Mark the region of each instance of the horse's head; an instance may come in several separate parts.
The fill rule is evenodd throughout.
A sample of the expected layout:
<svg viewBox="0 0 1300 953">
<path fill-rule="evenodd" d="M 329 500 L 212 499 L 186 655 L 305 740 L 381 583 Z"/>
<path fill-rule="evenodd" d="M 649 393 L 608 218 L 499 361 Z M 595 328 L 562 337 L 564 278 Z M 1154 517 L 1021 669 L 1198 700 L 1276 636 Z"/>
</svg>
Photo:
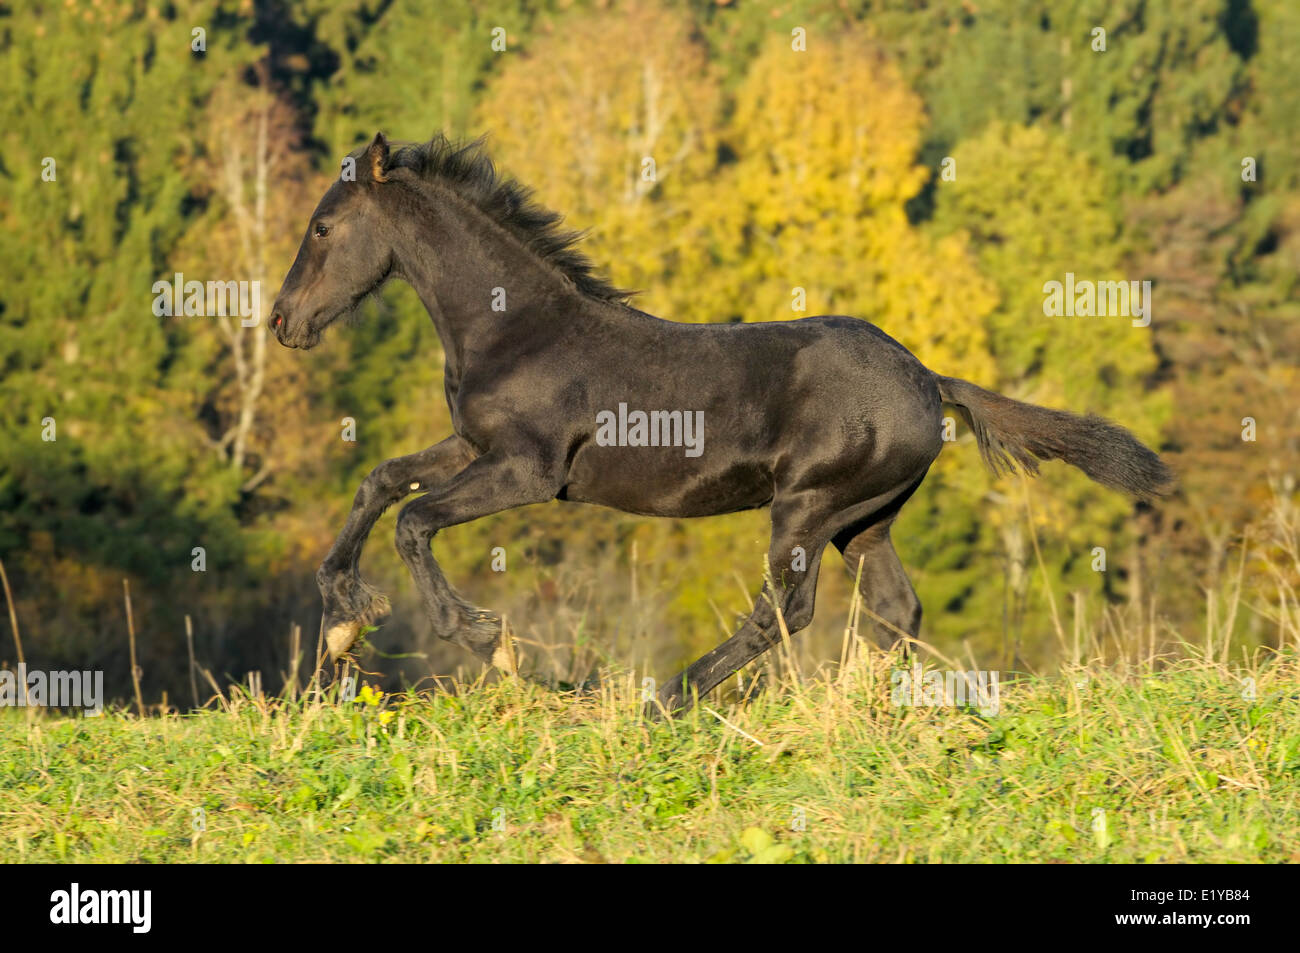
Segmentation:
<svg viewBox="0 0 1300 953">
<path fill-rule="evenodd" d="M 337 319 L 353 310 L 368 294 L 383 284 L 393 268 L 394 256 L 390 229 L 385 228 L 378 196 L 385 180 L 384 166 L 390 151 L 382 132 L 364 150 L 351 155 L 352 163 L 345 162 L 343 174 L 329 188 L 313 213 L 294 262 L 283 283 L 273 309 L 270 325 L 279 342 L 288 347 L 308 349 L 317 345 L 325 328 Z"/>
</svg>

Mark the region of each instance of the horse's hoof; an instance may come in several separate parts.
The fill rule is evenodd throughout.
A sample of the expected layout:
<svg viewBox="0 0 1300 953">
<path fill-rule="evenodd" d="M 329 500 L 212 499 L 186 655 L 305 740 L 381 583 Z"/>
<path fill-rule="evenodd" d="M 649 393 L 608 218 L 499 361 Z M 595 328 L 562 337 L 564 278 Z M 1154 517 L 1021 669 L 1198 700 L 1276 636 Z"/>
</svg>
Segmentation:
<svg viewBox="0 0 1300 953">
<path fill-rule="evenodd" d="M 500 643 L 494 651 L 491 660 L 491 664 L 507 675 L 519 675 L 518 668 L 512 639 L 508 634 L 504 634 Z"/>
<path fill-rule="evenodd" d="M 694 686 L 684 686 L 679 677 L 660 689 L 654 700 L 649 701 L 646 706 L 652 720 L 670 720 L 686 714 L 699 700 Z"/>
<path fill-rule="evenodd" d="M 363 625 L 358 621 L 348 621 L 332 626 L 326 634 L 326 643 L 331 662 L 336 662 L 349 650 L 359 637 Z"/>
<path fill-rule="evenodd" d="M 468 649 L 478 657 L 507 675 L 518 675 L 518 660 L 512 635 L 500 616 L 487 610 L 473 609 L 467 612 L 460 628 L 449 639 Z"/>
<path fill-rule="evenodd" d="M 651 722 L 670 721 L 685 711 L 685 702 L 680 694 L 670 694 L 666 696 L 660 695 L 645 703 L 643 707 L 645 717 Z"/>
</svg>

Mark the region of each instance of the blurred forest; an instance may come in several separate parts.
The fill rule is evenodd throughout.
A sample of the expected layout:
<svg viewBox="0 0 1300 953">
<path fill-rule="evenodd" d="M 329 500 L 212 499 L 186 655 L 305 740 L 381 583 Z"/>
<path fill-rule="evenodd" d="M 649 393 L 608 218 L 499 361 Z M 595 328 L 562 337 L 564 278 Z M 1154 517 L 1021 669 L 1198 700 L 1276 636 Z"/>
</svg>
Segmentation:
<svg viewBox="0 0 1300 953">
<path fill-rule="evenodd" d="M 291 624 L 310 653 L 321 615 L 313 575 L 370 468 L 450 434 L 437 336 L 411 289 L 395 285 L 311 353 L 290 352 L 236 319 L 154 316 L 155 280 L 260 280 L 266 311 L 341 157 L 380 129 L 398 141 L 487 134 L 490 155 L 588 236 L 585 250 L 619 286 L 641 289 L 638 308 L 684 322 L 767 321 L 838 312 L 876 322 L 934 369 L 1039 404 L 1111 416 L 1166 454 L 1182 479 L 1178 495 L 1153 507 L 1135 504 L 1054 463 L 1035 481 L 990 478 L 963 426 L 899 521 L 894 538 L 926 608 L 923 639 L 991 668 L 1050 667 L 1070 629 L 1124 616 L 1160 643 L 1199 637 L 1216 611 L 1243 646 L 1275 643 L 1276 587 L 1266 587 L 1270 511 L 1295 496 L 1300 459 L 1300 164 L 1300 5 L 1291 0 L 964 0 L 632 0 L 169 0 L 0 1 L 0 270 L 0 549 L 29 666 L 104 670 L 114 695 L 130 691 L 122 579 L 130 579 L 145 696 L 188 703 L 184 616 L 192 617 L 198 661 L 222 679 L 289 671 Z M 434 547 L 450 578 L 477 603 L 505 611 L 524 642 L 559 646 L 558 671 L 588 660 L 652 664 L 656 675 L 718 643 L 755 596 L 766 546 L 766 513 L 666 522 L 558 502 L 514 511 L 439 534 Z M 393 545 L 391 511 L 372 534 L 362 573 L 393 598 L 395 616 L 373 635 L 366 667 L 410 682 L 472 661 L 432 639 Z M 1069 273 L 1091 280 L 1152 281 L 1152 324 L 1137 328 L 1125 317 L 1045 317 L 1042 286 Z M 837 657 L 852 580 L 823 572 L 817 620 L 802 649 L 812 661 Z M 13 641 L 4 632 L 0 662 L 14 664 Z M 507 571 L 492 571 L 493 548 L 505 550 Z"/>
</svg>

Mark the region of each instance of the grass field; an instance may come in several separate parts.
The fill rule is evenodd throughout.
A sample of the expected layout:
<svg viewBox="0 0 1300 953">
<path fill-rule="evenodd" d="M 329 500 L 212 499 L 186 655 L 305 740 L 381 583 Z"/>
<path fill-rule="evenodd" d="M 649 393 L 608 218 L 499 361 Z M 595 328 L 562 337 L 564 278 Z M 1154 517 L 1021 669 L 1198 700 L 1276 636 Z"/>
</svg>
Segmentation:
<svg viewBox="0 0 1300 953">
<path fill-rule="evenodd" d="M 1300 862 L 1300 664 L 1290 651 L 1234 667 L 1185 645 L 1184 657 L 1155 663 L 1078 666 L 1053 677 L 1003 681 L 998 714 L 986 716 L 973 708 L 894 705 L 890 680 L 899 658 L 872 650 L 827 676 L 772 681 L 743 704 L 715 699 L 675 722 L 646 722 L 640 715 L 641 686 L 633 676 L 606 673 L 598 689 L 582 695 L 515 681 L 459 686 L 453 692 L 379 697 L 367 688 L 353 701 L 223 698 L 201 713 L 142 718 L 118 710 L 82 719 L 8 709 L 0 718 L 0 828 L 10 861 L 173 862 L 459 861 L 482 862 Z"/>
</svg>

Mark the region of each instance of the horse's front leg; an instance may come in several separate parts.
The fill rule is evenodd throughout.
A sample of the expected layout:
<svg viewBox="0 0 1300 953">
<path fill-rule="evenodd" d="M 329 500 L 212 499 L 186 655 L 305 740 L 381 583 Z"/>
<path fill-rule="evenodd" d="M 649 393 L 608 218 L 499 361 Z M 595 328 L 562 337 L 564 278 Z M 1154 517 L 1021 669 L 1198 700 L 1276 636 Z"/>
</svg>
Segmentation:
<svg viewBox="0 0 1300 953">
<path fill-rule="evenodd" d="M 447 581 L 431 552 L 431 540 L 439 530 L 519 506 L 553 499 L 563 483 L 537 452 L 501 452 L 495 449 L 479 457 L 447 483 L 406 505 L 397 517 L 396 547 L 411 573 L 437 636 L 470 650 L 482 660 L 513 672 L 512 654 L 502 642 L 502 621 L 496 614 L 475 608 L 461 597 Z"/>
<path fill-rule="evenodd" d="M 424 492 L 444 484 L 476 457 L 473 449 L 459 437 L 453 436 L 423 451 L 384 462 L 371 471 L 359 487 L 345 525 L 316 574 L 323 603 L 323 626 L 331 658 L 338 659 L 355 641 L 364 627 L 386 616 L 390 610 L 387 597 L 360 580 L 359 559 L 366 540 L 375 523 L 388 507 L 412 493 Z"/>
</svg>

